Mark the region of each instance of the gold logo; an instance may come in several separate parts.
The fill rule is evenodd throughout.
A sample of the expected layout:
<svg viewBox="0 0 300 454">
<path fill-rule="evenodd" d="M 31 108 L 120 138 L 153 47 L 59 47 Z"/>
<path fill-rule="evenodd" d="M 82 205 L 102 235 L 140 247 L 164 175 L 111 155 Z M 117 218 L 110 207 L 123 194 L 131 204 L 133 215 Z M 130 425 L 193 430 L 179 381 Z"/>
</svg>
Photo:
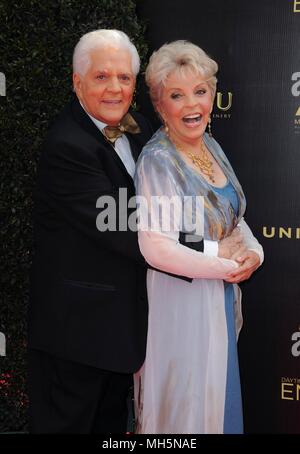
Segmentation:
<svg viewBox="0 0 300 454">
<path fill-rule="evenodd" d="M 294 13 L 300 13 L 300 0 L 294 0 Z"/>
<path fill-rule="evenodd" d="M 219 92 L 217 94 L 217 98 L 216 102 L 218 109 L 219 109 L 223 111 L 227 111 L 231 108 L 232 104 L 232 98 L 233 96 L 231 92 L 228 92 L 228 100 L 226 105 L 223 105 L 223 93 Z"/>
<path fill-rule="evenodd" d="M 299 403 L 300 397 L 300 380 L 297 376 L 296 378 L 292 377 L 293 378 L 287 377 L 282 377 L 281 380 L 281 399 L 283 400 L 287 400 L 298 401 Z"/>
<path fill-rule="evenodd" d="M 296 112 L 294 120 L 295 130 L 295 132 L 299 132 L 300 130 L 299 125 L 300 127 L 300 105 L 298 109 Z"/>
<path fill-rule="evenodd" d="M 214 112 L 212 116 L 215 120 L 215 118 L 220 119 L 230 119 L 231 115 L 230 110 L 232 106 L 233 95 L 231 92 L 227 92 L 227 95 L 223 95 L 223 93 L 221 92 L 217 92 L 216 97 L 216 105 L 219 111 L 215 113 Z"/>
<path fill-rule="evenodd" d="M 275 237 L 280 239 L 284 238 L 293 239 L 300 239 L 300 227 L 277 227 L 277 228 L 273 226 L 271 227 L 263 226 L 263 236 L 266 238 L 273 238 Z"/>
</svg>

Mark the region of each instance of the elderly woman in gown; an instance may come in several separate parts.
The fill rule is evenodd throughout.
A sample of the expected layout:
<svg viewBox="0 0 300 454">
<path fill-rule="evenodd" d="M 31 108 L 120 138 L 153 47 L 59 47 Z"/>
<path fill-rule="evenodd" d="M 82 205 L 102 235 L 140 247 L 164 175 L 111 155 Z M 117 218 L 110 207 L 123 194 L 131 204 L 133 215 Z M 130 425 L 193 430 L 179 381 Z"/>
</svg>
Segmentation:
<svg viewBox="0 0 300 454">
<path fill-rule="evenodd" d="M 263 261 L 263 251 L 243 218 L 246 206 L 243 190 L 222 148 L 206 130 L 210 131 L 210 116 L 216 91 L 217 64 L 199 47 L 187 41 L 176 41 L 164 45 L 151 56 L 146 72 L 146 80 L 154 106 L 164 123 L 144 148 L 138 160 L 135 178 L 137 194 L 147 202 L 140 213 L 139 240 L 140 249 L 146 260 L 154 269 L 148 269 L 147 284 L 149 304 L 149 321 L 146 359 L 144 365 L 135 375 L 136 433 L 164 434 L 243 433 L 242 404 L 237 349 L 237 339 L 242 324 L 241 296 L 237 283 L 249 278 Z M 238 224 L 246 237 L 247 250 L 234 260 L 207 254 L 179 242 L 180 231 L 202 234 L 205 240 L 219 241 L 228 236 Z M 153 208 L 153 201 L 163 198 L 177 201 L 171 209 L 163 208 L 165 225 L 161 220 L 161 211 Z M 195 205 L 182 203 L 189 197 L 195 197 Z M 187 221 L 183 226 L 183 211 Z M 201 214 L 195 221 L 195 211 Z M 173 277 L 179 274 L 184 279 Z"/>
</svg>

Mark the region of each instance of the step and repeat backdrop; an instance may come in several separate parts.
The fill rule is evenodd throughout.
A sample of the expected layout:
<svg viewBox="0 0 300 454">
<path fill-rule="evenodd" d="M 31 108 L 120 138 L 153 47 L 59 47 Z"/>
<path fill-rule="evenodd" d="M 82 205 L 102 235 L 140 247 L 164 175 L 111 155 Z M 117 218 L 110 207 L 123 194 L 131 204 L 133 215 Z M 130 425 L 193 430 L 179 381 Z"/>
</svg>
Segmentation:
<svg viewBox="0 0 300 454">
<path fill-rule="evenodd" d="M 179 39 L 187 39 L 197 44 L 218 62 L 219 66 L 217 94 L 212 119 L 213 136 L 221 143 L 241 182 L 247 198 L 246 220 L 265 249 L 265 263 L 250 281 L 242 284 L 244 324 L 239 343 L 240 363 L 244 405 L 245 431 L 249 433 L 300 433 L 300 189 L 300 0 L 202 0 L 143 0 L 138 7 L 138 14 L 147 23 L 147 39 L 152 52 L 164 43 Z M 142 111 L 157 123 L 145 88 L 138 101 Z"/>
</svg>

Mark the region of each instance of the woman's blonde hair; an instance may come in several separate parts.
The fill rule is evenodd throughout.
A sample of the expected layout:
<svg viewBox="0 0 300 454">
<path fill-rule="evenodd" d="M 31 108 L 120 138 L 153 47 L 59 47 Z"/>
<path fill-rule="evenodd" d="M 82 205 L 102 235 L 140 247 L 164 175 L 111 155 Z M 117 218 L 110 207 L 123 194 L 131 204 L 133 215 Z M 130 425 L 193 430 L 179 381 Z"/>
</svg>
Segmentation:
<svg viewBox="0 0 300 454">
<path fill-rule="evenodd" d="M 202 76 L 208 84 L 212 94 L 213 100 L 216 92 L 217 79 L 215 76 L 218 70 L 218 66 L 216 62 L 209 57 L 200 47 L 186 40 L 178 40 L 173 42 L 165 44 L 158 50 L 154 52 L 150 58 L 145 75 L 146 82 L 149 88 L 152 103 L 156 106 L 160 99 L 162 89 L 168 76 L 172 73 L 177 72 L 183 76 L 189 70 Z"/>
</svg>

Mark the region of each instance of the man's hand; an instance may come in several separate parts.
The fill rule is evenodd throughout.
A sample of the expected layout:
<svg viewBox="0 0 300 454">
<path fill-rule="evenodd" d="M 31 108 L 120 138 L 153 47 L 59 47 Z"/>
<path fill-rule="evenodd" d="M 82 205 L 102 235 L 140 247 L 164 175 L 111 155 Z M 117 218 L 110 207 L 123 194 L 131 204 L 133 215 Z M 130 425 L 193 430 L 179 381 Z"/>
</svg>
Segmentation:
<svg viewBox="0 0 300 454">
<path fill-rule="evenodd" d="M 232 232 L 230 236 L 222 239 L 218 244 L 218 257 L 223 258 L 229 259 L 236 260 L 237 257 L 241 257 L 246 252 L 246 248 L 244 242 L 243 236 L 239 227 L 236 227 Z"/>
<path fill-rule="evenodd" d="M 247 250 L 246 252 L 239 257 L 234 259 L 241 265 L 237 269 L 228 275 L 228 279 L 225 280 L 230 283 L 238 283 L 243 281 L 249 279 L 253 272 L 259 267 L 260 263 L 260 258 L 258 254 L 251 250 Z"/>
</svg>

